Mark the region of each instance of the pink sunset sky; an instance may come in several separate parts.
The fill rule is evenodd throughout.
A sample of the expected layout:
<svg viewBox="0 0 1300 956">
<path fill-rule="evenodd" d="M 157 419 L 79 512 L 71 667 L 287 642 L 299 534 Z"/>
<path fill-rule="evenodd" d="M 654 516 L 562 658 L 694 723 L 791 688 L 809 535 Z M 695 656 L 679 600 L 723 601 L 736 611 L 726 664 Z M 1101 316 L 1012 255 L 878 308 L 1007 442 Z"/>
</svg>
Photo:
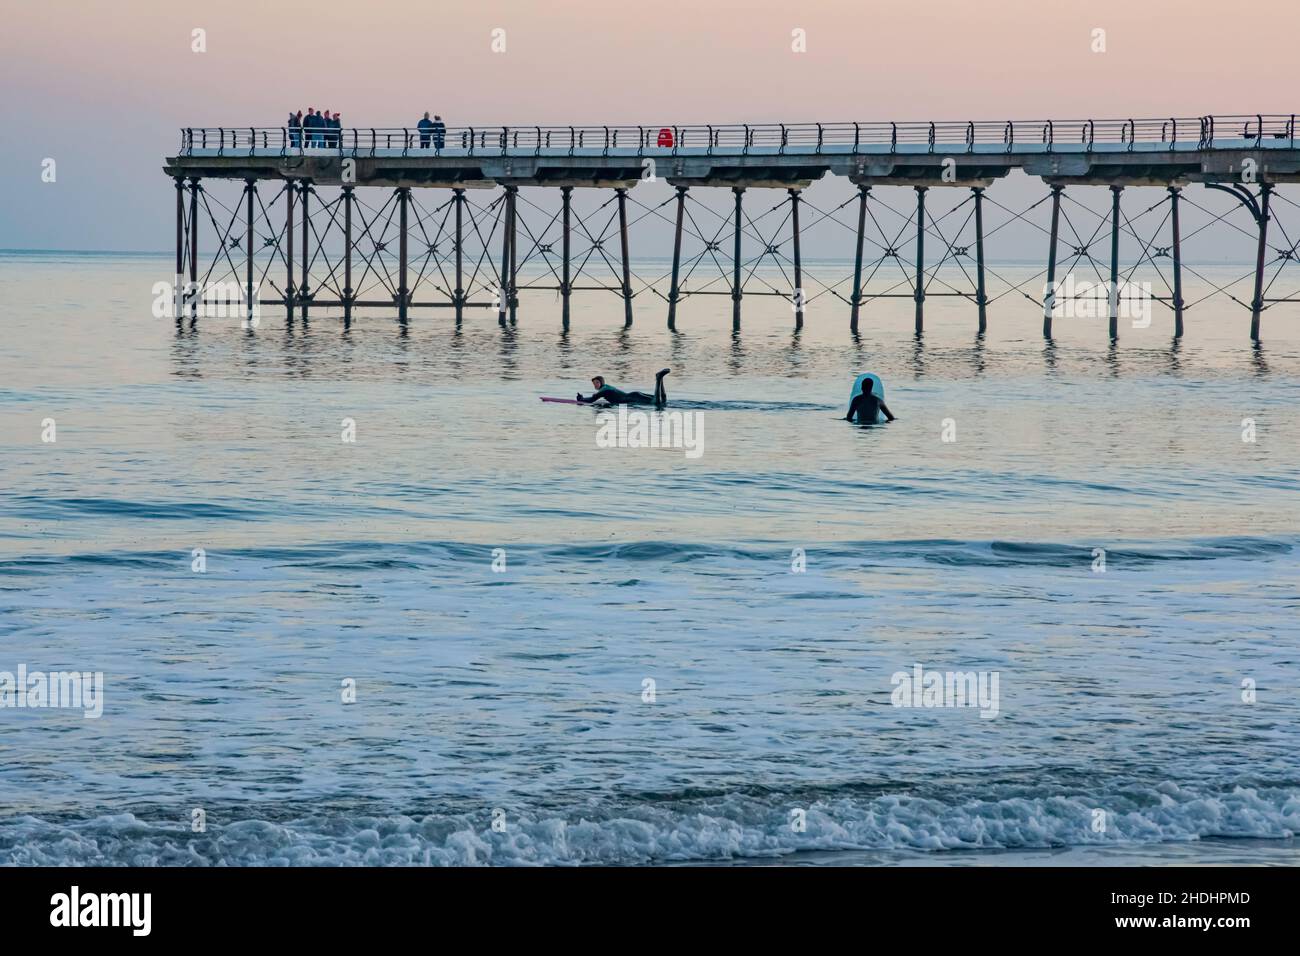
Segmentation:
<svg viewBox="0 0 1300 956">
<path fill-rule="evenodd" d="M 4 74 L 0 248 L 166 249 L 171 230 L 170 190 L 160 171 L 161 157 L 175 150 L 180 125 L 280 125 L 291 107 L 341 110 L 346 126 L 410 126 L 429 108 L 452 124 L 660 123 L 1116 117 L 1291 111 L 1297 108 L 1294 35 L 1300 16 L 1295 0 L 1255 0 L 1236 18 L 1232 9 L 1198 0 L 1096 0 L 1088 4 L 1024 0 L 874 4 L 840 1 L 707 0 L 617 4 L 579 0 L 454 3 L 419 0 L 224 2 L 3 0 L 0 64 Z M 40 183 L 41 162 L 48 156 L 57 160 L 58 183 Z M 807 53 L 791 52 L 791 30 L 806 30 Z M 206 30 L 207 52 L 191 52 L 191 30 Z M 1092 52 L 1094 28 L 1106 30 L 1106 53 Z M 495 28 L 506 31 L 506 53 L 490 49 Z"/>
</svg>

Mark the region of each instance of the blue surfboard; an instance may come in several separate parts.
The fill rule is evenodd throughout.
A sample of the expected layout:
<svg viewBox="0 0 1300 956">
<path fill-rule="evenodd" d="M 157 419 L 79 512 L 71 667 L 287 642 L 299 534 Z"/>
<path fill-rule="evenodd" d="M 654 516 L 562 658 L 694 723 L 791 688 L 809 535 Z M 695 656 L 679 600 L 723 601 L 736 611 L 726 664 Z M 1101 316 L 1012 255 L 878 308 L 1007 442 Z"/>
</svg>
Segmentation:
<svg viewBox="0 0 1300 956">
<path fill-rule="evenodd" d="M 855 380 L 850 397 L 850 402 L 862 393 L 867 384 L 870 384 L 871 393 L 881 402 L 884 398 L 884 388 L 879 376 L 873 373 L 866 373 L 858 376 Z M 884 414 L 878 408 L 874 421 L 866 422 L 858 420 L 857 424 L 880 424 L 886 421 Z"/>
</svg>

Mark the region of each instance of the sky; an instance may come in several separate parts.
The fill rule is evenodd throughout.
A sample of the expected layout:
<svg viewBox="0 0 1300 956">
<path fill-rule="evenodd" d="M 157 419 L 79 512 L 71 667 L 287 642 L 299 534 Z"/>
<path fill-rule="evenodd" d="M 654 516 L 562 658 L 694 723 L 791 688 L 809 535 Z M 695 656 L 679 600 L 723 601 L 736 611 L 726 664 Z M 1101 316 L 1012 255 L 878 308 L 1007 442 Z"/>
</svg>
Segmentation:
<svg viewBox="0 0 1300 956">
<path fill-rule="evenodd" d="M 167 250 L 172 242 L 174 198 L 160 165 L 175 150 L 180 126 L 278 126 L 291 107 L 341 110 L 346 125 L 411 126 L 427 108 L 452 124 L 558 125 L 1065 118 L 1070 119 L 1294 111 L 1294 32 L 1300 13 L 1295 0 L 1255 0 L 1247 21 L 1226 20 L 1223 6 L 1203 0 L 1095 0 L 1087 4 L 1050 0 L 873 4 L 843 0 L 718 0 L 612 4 L 590 0 L 313 0 L 165 2 L 161 0 L 0 0 L 0 248 Z M 791 50 L 795 29 L 806 31 L 806 53 Z M 505 30 L 505 52 L 492 51 L 493 30 Z M 205 31 L 206 52 L 192 50 L 193 30 Z M 1105 29 L 1105 53 L 1093 52 L 1095 29 Z M 55 182 L 41 181 L 46 159 L 55 160 Z M 1030 197 L 1033 183 L 1004 184 Z"/>
</svg>

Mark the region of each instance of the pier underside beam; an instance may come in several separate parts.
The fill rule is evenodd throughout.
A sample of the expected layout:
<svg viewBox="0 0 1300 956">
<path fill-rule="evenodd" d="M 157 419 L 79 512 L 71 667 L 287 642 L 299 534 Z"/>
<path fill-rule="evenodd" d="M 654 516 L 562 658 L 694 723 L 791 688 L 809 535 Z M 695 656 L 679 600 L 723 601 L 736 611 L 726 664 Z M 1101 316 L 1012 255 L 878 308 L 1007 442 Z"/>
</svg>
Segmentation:
<svg viewBox="0 0 1300 956">
<path fill-rule="evenodd" d="M 922 334 L 926 298 L 961 297 L 977 305 L 979 332 L 987 333 L 989 305 L 1006 297 L 1037 302 L 1040 277 L 1009 280 L 989 258 L 984 243 L 1015 221 L 1048 234 L 1047 284 L 1042 295 L 1044 337 L 1051 340 L 1055 312 L 1067 298 L 1095 309 L 1108 285 L 1108 333 L 1116 342 L 1124 286 L 1148 275 L 1165 283 L 1168 295 L 1143 295 L 1171 308 L 1175 340 L 1185 335 L 1185 312 L 1211 295 L 1230 299 L 1251 316 L 1251 336 L 1258 340 L 1265 308 L 1300 300 L 1295 290 L 1279 288 L 1273 271 L 1300 261 L 1300 246 L 1286 236 L 1284 202 L 1276 183 L 1205 182 L 1204 186 L 1230 193 L 1251 212 L 1257 229 L 1240 228 L 1252 245 L 1254 271 L 1242 268 L 1235 287 L 1204 289 L 1205 277 L 1198 275 L 1197 297 L 1188 298 L 1183 243 L 1230 214 L 1203 206 L 1185 190 L 1189 180 L 1166 183 L 1122 202 L 1130 181 L 1090 182 L 1094 190 L 1065 193 L 1070 177 L 1048 176 L 1050 195 L 1038 194 L 1020 210 L 1004 206 L 981 179 L 942 183 L 955 190 L 953 206 L 933 204 L 937 183 L 891 181 L 898 191 L 874 189 L 885 180 L 858 175 L 852 192 L 825 206 L 788 183 L 770 202 L 755 206 L 747 178 L 700 193 L 692 180 L 664 177 L 671 187 L 645 201 L 629 182 L 591 189 L 593 211 L 572 204 L 575 185 L 566 183 L 544 191 L 525 182 L 502 183 L 505 192 L 486 196 L 455 184 L 413 192 L 415 185 L 357 191 L 351 183 L 323 196 L 319 184 L 300 173 L 274 183 L 285 195 L 285 211 L 276 210 L 264 178 L 222 178 L 222 196 L 198 176 L 172 176 L 178 297 L 172 311 L 182 319 L 200 311 L 199 281 L 237 290 L 263 305 L 284 303 L 288 322 L 322 308 L 340 309 L 345 324 L 367 310 L 395 310 L 403 323 L 422 309 L 452 309 L 459 324 L 470 307 L 492 308 L 514 322 L 521 291 L 559 292 L 567 330 L 574 292 L 602 291 L 622 298 L 625 329 L 634 317 L 633 299 L 646 292 L 668 301 L 668 328 L 674 332 L 680 304 L 695 295 L 732 297 L 733 329 L 738 329 L 745 298 L 772 296 L 792 306 L 795 331 L 803 327 L 808 300 L 819 295 L 851 305 L 851 328 L 858 330 L 864 305 L 877 299 L 914 299 L 916 333 Z M 854 234 L 853 266 L 822 282 L 819 265 L 802 262 L 803 231 L 824 223 Z M 630 260 L 631 231 L 656 218 L 673 228 L 673 265 L 652 279 Z M 200 216 L 216 236 L 200 265 L 197 246 Z M 1094 279 L 1074 291 L 1078 262 L 1089 263 Z M 488 303 L 497 261 L 502 265 L 499 299 Z M 1130 271 L 1118 253 L 1142 247 Z M 943 271 L 950 257 L 965 278 L 962 283 Z M 1151 214 L 1150 228 L 1140 234 L 1134 223 Z M 917 194 L 914 209 L 904 197 L 909 186 Z M 1077 209 L 1092 221 L 1081 231 Z M 545 225 L 533 223 L 533 210 L 543 213 Z M 915 228 L 916 253 L 905 247 Z M 1110 257 L 1101 254 L 1109 227 Z M 974 223 L 974 248 L 964 244 Z M 621 254 L 612 254 L 615 229 Z"/>
</svg>

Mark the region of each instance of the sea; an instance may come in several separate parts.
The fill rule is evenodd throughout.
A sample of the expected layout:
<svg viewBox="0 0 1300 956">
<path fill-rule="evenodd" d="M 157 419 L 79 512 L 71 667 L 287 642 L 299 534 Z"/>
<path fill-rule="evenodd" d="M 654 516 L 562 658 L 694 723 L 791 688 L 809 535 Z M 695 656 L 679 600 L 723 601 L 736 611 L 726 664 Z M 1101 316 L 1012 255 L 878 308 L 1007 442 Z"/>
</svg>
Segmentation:
<svg viewBox="0 0 1300 956">
<path fill-rule="evenodd" d="M 153 313 L 154 286 L 174 271 L 167 255 L 0 253 L 0 863 L 14 865 L 1106 865 L 1300 864 L 1300 304 L 1266 309 L 1259 344 L 1249 339 L 1249 311 L 1216 289 L 1250 267 L 1203 265 L 1187 276 L 1186 334 L 1176 341 L 1165 303 L 1109 341 L 1105 316 L 1059 318 L 1045 343 L 1040 308 L 1022 294 L 995 298 L 982 336 L 969 298 L 933 296 L 918 338 L 910 298 L 870 298 L 853 336 L 843 295 L 811 298 L 800 330 L 784 297 L 746 296 L 738 332 L 727 295 L 686 297 L 670 332 L 662 295 L 638 293 L 631 328 L 615 293 L 578 292 L 567 332 L 554 291 L 525 289 L 513 326 L 488 309 L 416 309 L 405 325 L 383 310 L 313 311 L 307 323 L 266 306 L 252 328 L 231 317 L 178 323 Z M 592 375 L 649 392 L 661 367 L 676 428 L 657 444 L 617 430 L 604 410 L 538 400 L 590 392 Z M 867 428 L 843 421 L 855 376 L 877 373 L 895 422 Z M 81 704 L 32 693 L 44 677 L 83 674 Z M 1031 277 L 1041 266 L 992 263 L 999 276 Z M 808 264 L 842 278 L 852 263 Z"/>
</svg>

